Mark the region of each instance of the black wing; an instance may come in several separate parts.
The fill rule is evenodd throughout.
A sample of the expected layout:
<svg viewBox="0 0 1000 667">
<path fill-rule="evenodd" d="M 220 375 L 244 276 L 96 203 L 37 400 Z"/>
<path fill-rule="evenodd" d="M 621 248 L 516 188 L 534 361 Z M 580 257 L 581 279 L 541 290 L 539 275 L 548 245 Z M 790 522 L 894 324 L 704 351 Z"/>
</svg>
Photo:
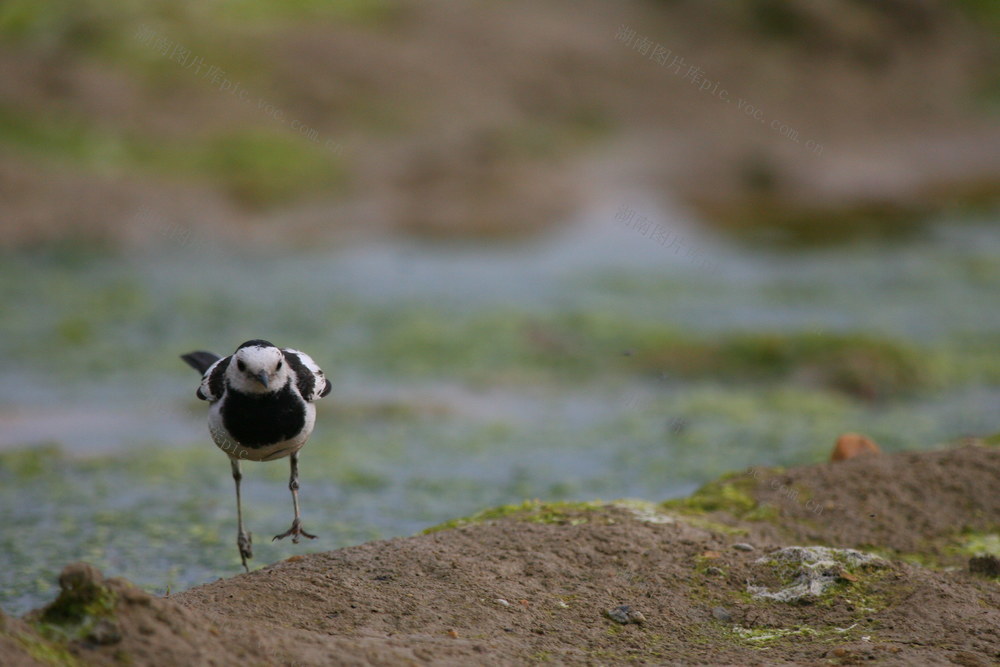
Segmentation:
<svg viewBox="0 0 1000 667">
<path fill-rule="evenodd" d="M 311 401 L 327 395 L 330 391 L 331 385 L 322 371 L 310 356 L 300 351 L 288 348 L 283 348 L 282 353 L 296 375 L 297 389 L 304 400 Z"/>
</svg>

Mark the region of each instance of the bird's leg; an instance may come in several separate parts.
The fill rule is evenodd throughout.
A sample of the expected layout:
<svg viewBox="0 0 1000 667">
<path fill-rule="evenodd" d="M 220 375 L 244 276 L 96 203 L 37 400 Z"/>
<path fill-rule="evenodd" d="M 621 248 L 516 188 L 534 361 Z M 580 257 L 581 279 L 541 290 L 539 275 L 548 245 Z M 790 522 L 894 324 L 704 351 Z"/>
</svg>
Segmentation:
<svg viewBox="0 0 1000 667">
<path fill-rule="evenodd" d="M 252 558 L 252 534 L 247 532 L 244 527 L 242 516 L 241 501 L 241 493 L 240 486 L 242 477 L 240 466 L 239 459 L 233 458 L 231 460 L 232 475 L 235 482 L 237 503 L 238 521 L 238 532 L 237 543 L 241 557 L 242 563 L 246 571 L 250 572 L 246 560 Z"/>
<path fill-rule="evenodd" d="M 291 535 L 293 543 L 298 543 L 300 535 L 312 539 L 316 539 L 315 535 L 308 533 L 302 529 L 301 525 L 299 504 L 298 497 L 299 484 L 298 479 L 298 453 L 293 453 L 290 458 L 290 465 L 291 469 L 289 487 L 292 494 L 294 510 L 294 518 L 291 528 L 287 531 L 274 537 L 272 541 L 280 539 Z"/>
</svg>

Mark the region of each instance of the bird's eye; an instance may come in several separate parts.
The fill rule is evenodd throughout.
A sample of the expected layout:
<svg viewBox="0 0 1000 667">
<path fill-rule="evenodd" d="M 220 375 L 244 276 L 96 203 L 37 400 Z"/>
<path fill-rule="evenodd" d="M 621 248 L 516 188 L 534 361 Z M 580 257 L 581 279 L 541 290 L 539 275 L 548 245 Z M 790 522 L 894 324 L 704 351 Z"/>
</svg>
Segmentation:
<svg viewBox="0 0 1000 667">
<path fill-rule="evenodd" d="M 280 370 L 282 367 L 283 363 L 280 359 L 276 366 L 276 370 Z"/>
<path fill-rule="evenodd" d="M 246 370 L 246 368 L 245 364 L 242 360 L 238 360 L 237 364 L 238 368 L 238 370 L 242 372 Z"/>
</svg>

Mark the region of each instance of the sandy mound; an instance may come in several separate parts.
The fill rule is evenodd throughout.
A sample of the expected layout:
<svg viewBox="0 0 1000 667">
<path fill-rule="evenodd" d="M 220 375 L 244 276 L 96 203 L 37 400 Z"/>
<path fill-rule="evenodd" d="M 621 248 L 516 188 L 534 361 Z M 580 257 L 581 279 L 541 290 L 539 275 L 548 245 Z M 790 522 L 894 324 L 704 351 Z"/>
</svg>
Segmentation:
<svg viewBox="0 0 1000 667">
<path fill-rule="evenodd" d="M 689 500 L 679 502 L 708 511 L 703 518 L 747 530 L 753 539 L 772 543 L 813 544 L 883 550 L 941 565 L 962 566 L 968 558 L 960 546 L 980 534 L 996 533 L 1000 517 L 1000 450 L 969 446 L 940 451 L 907 452 L 886 456 L 862 456 L 848 461 L 804 467 L 782 471 L 755 468 L 708 485 Z M 718 509 L 712 504 L 720 493 L 738 497 L 737 503 L 723 503 Z M 748 505 L 741 493 L 753 500 Z"/>
<path fill-rule="evenodd" d="M 167 599 L 153 598 L 120 579 L 104 581 L 89 565 L 70 565 L 60 579 L 61 598 L 22 620 L 1 619 L 0 662 L 13 665 L 63 661 L 69 654 L 84 663 L 179 664 L 517 664 L 549 660 L 561 663 L 707 663 L 756 664 L 879 661 L 886 664 L 990 664 L 1000 659 L 1000 587 L 997 579 L 960 568 L 928 568 L 893 557 L 896 549 L 959 562 L 959 549 L 946 546 L 977 531 L 996 531 L 1000 510 L 995 490 L 1000 471 L 1000 450 L 970 446 L 945 451 L 864 458 L 783 472 L 754 471 L 715 482 L 681 504 L 530 504 L 488 512 L 439 532 L 288 559 L 261 570 L 205 585 Z M 878 543 L 885 559 L 838 548 L 778 550 L 799 542 L 847 546 Z"/>
</svg>

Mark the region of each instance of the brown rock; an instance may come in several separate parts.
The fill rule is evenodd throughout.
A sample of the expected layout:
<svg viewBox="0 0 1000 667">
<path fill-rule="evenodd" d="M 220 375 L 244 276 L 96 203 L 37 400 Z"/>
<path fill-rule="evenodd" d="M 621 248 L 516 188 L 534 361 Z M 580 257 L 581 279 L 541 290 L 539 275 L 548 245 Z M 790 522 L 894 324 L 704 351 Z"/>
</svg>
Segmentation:
<svg viewBox="0 0 1000 667">
<path fill-rule="evenodd" d="M 103 582 L 103 576 L 99 570 L 90 564 L 82 562 L 76 562 L 65 566 L 59 577 L 59 582 L 60 588 L 64 591 L 74 591 L 91 589 L 95 587 L 100 586 Z"/>
<path fill-rule="evenodd" d="M 990 577 L 996 577 L 1000 576 L 1000 557 L 988 554 L 972 557 L 969 561 L 969 568 L 970 572 Z"/>
<path fill-rule="evenodd" d="M 880 454 L 881 450 L 876 443 L 866 436 L 858 433 L 845 433 L 838 438 L 831 456 L 831 461 L 838 461 L 847 460 L 860 455 L 871 454 Z"/>
<path fill-rule="evenodd" d="M 58 580 L 61 591 L 57 599 L 44 608 L 41 615 L 43 621 L 56 624 L 79 621 L 86 612 L 87 607 L 105 597 L 104 577 L 98 569 L 88 563 L 79 562 L 66 565 L 60 575 Z"/>
</svg>

